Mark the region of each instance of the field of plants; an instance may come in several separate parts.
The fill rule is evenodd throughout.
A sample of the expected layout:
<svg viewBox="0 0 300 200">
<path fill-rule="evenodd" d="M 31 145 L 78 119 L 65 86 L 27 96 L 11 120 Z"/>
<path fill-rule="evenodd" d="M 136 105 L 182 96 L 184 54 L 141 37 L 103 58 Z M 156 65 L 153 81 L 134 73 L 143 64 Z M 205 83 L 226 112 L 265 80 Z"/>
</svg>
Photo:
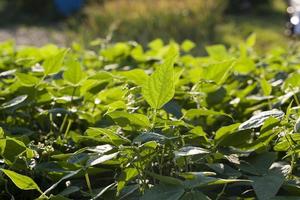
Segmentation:
<svg viewBox="0 0 300 200">
<path fill-rule="evenodd" d="M 274 49 L 263 54 L 257 54 L 254 49 L 256 35 L 251 35 L 237 47 L 226 48 L 222 45 L 206 46 L 207 55 L 202 57 L 194 56 L 190 51 L 197 46 L 188 39 L 180 44 L 174 42 L 164 43 L 159 39 L 150 42 L 146 49 L 134 42 L 125 42 L 112 44 L 100 40 L 92 41 L 89 46 L 84 47 L 74 42 L 70 49 L 47 45 L 39 48 L 30 46 L 16 48 L 12 40 L 0 44 L 0 186 L 0 199 L 44 199 L 63 200 L 67 199 L 196 200 L 247 199 L 270 200 L 293 200 L 300 199 L 300 173 L 299 164 L 300 142 L 300 56 L 298 47 L 294 45 L 287 49 Z"/>
</svg>

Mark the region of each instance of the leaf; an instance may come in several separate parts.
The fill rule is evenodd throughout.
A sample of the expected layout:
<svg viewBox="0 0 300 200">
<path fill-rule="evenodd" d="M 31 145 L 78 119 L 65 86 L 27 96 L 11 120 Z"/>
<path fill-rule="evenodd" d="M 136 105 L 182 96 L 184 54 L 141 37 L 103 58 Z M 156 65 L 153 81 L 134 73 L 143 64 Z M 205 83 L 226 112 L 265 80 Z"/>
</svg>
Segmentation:
<svg viewBox="0 0 300 200">
<path fill-rule="evenodd" d="M 255 45 L 256 39 L 256 35 L 257 34 L 253 33 L 246 39 L 246 43 L 248 47 L 253 47 Z"/>
<path fill-rule="evenodd" d="M 161 200 L 179 200 L 184 193 L 185 192 L 183 187 L 176 185 L 169 185 L 164 184 L 160 184 L 156 185 L 148 190 L 146 190 L 145 194 L 139 199 L 142 200 L 154 200 L 152 199 Z"/>
<path fill-rule="evenodd" d="M 209 64 L 204 70 L 204 74 L 203 72 L 204 77 L 202 77 L 206 80 L 209 80 L 214 82 L 218 85 L 220 85 L 224 83 L 229 76 L 232 70 L 235 63 L 235 60 L 228 60 L 230 61 L 225 61 Z"/>
<path fill-rule="evenodd" d="M 257 196 L 258 200 L 268 200 L 272 198 L 273 197 L 275 197 L 278 191 L 282 185 L 284 181 L 284 179 L 283 175 L 277 172 L 270 171 L 269 173 L 262 176 L 253 176 L 248 178 L 253 181 L 251 184 Z"/>
<path fill-rule="evenodd" d="M 216 135 L 215 133 L 215 138 L 213 138 L 217 141 L 219 141 L 223 138 L 235 131 L 237 131 L 235 130 L 239 127 L 240 123 L 235 123 L 237 124 L 233 124 L 228 126 L 224 126 L 217 130 Z"/>
<path fill-rule="evenodd" d="M 147 116 L 143 115 L 144 114 L 130 113 L 122 111 L 115 111 L 113 112 L 108 114 L 115 122 L 121 126 L 126 126 L 129 124 L 126 122 L 126 118 L 128 120 L 131 125 L 136 125 L 142 127 L 150 127 L 151 125 L 151 124 Z"/>
<path fill-rule="evenodd" d="M 184 116 L 187 118 L 192 119 L 196 117 L 203 116 L 226 116 L 230 118 L 232 118 L 231 116 L 225 113 L 211 110 L 203 109 L 204 108 L 201 108 L 197 109 L 191 109 L 186 112 Z"/>
<path fill-rule="evenodd" d="M 179 199 L 182 200 L 211 200 L 211 198 L 210 198 L 201 192 L 197 190 L 193 190 L 188 192 L 187 192 Z"/>
<path fill-rule="evenodd" d="M 265 121 L 266 120 L 270 117 L 272 117 L 278 119 L 282 119 L 284 116 L 284 112 L 281 111 L 276 109 L 273 109 L 273 110 L 261 112 L 258 114 L 253 116 L 248 120 L 243 123 L 239 126 L 239 130 L 250 129 L 257 128 L 261 126 L 262 126 Z"/>
<path fill-rule="evenodd" d="M 60 52 L 53 56 L 46 59 L 43 64 L 44 71 L 44 75 L 46 76 L 48 75 L 52 75 L 57 73 L 61 70 L 65 55 L 67 54 L 68 50 L 61 50 Z"/>
<path fill-rule="evenodd" d="M 155 109 L 160 109 L 161 107 L 172 99 L 175 93 L 175 87 L 174 68 L 173 68 L 175 61 L 177 57 L 177 54 L 174 48 L 171 48 L 163 64 L 157 67 L 156 71 L 148 78 L 146 82 L 142 87 L 142 94 L 144 98 L 151 107 Z"/>
<path fill-rule="evenodd" d="M 128 71 L 124 71 L 120 72 L 120 75 L 125 77 L 130 81 L 139 86 L 141 86 L 147 82 L 148 76 L 145 72 L 144 70 L 140 69 L 135 69 Z"/>
<path fill-rule="evenodd" d="M 137 169 L 135 168 L 127 167 L 129 168 L 124 169 L 122 172 L 120 177 L 119 178 L 117 188 L 117 193 L 120 194 L 121 190 L 122 190 L 127 182 L 138 175 L 139 173 Z"/>
<path fill-rule="evenodd" d="M 20 96 L 19 96 L 7 102 L 3 103 L 0 107 L 2 109 L 10 108 L 22 103 L 23 102 L 27 99 L 28 95 L 22 95 Z"/>
<path fill-rule="evenodd" d="M 181 47 L 184 52 L 188 52 L 196 46 L 195 43 L 189 40 L 185 40 L 181 45 Z"/>
<path fill-rule="evenodd" d="M 4 169 L 0 169 L 2 172 L 6 174 L 17 187 L 23 190 L 38 190 L 41 194 L 42 192 L 39 187 L 30 177 L 23 175 L 17 173 L 13 171 Z"/>
<path fill-rule="evenodd" d="M 179 179 L 173 177 L 160 175 L 149 171 L 146 171 L 147 174 L 158 180 L 162 183 L 172 185 L 181 185 L 181 186 L 183 185 L 183 181 L 182 181 Z"/>
<path fill-rule="evenodd" d="M 153 132 L 147 132 L 143 133 L 139 135 L 135 138 L 133 140 L 134 143 L 143 143 L 151 141 L 155 141 L 159 143 L 164 143 L 168 138 L 166 136 Z"/>
<path fill-rule="evenodd" d="M 202 154 L 206 154 L 211 153 L 207 150 L 199 147 L 190 146 L 186 146 L 181 148 L 177 151 L 174 151 L 174 154 L 176 158 L 181 157 L 196 155 Z"/>
<path fill-rule="evenodd" d="M 18 80 L 19 80 L 22 85 L 29 87 L 31 87 L 39 83 L 40 79 L 34 76 L 28 74 L 20 73 L 16 73 L 16 76 Z"/>
<path fill-rule="evenodd" d="M 120 152 L 116 152 L 111 154 L 105 155 L 100 155 L 102 154 L 95 156 L 92 157 L 87 161 L 86 166 L 87 167 L 89 167 L 103 163 L 116 157 L 119 153 Z"/>
<path fill-rule="evenodd" d="M 86 74 L 83 70 L 80 63 L 79 62 L 75 60 L 70 60 L 72 61 L 67 62 L 67 69 L 64 73 L 63 76 L 64 80 L 74 87 L 80 85 L 81 82 L 86 78 Z"/>
<path fill-rule="evenodd" d="M 103 139 L 107 139 L 109 141 L 113 144 L 117 146 L 122 145 L 120 144 L 125 144 L 131 142 L 128 139 L 114 132 L 113 130 L 101 128 L 96 128 L 90 127 L 86 132 L 87 135 L 93 137 L 100 138 L 101 136 L 105 137 Z M 104 141 L 106 140 L 102 140 Z"/>
<path fill-rule="evenodd" d="M 299 133 L 300 131 L 300 117 L 299 117 L 296 122 L 294 126 L 294 132 Z"/>
<path fill-rule="evenodd" d="M 260 83 L 264 94 L 264 96 L 269 96 L 270 95 L 272 91 L 272 87 L 271 84 L 268 83 L 265 79 L 261 79 Z"/>
<path fill-rule="evenodd" d="M 45 191 L 44 192 L 43 194 L 45 195 L 51 191 L 52 190 L 60 184 L 58 183 L 62 183 L 61 182 L 70 178 L 73 176 L 74 176 L 80 172 L 81 170 L 82 169 L 77 169 L 79 170 L 73 171 L 64 176 L 58 181 L 55 183 Z"/>
<path fill-rule="evenodd" d="M 218 60 L 223 60 L 229 57 L 229 55 L 227 51 L 225 46 L 223 45 L 212 45 L 210 46 L 209 46 L 205 48 L 211 58 Z"/>
</svg>

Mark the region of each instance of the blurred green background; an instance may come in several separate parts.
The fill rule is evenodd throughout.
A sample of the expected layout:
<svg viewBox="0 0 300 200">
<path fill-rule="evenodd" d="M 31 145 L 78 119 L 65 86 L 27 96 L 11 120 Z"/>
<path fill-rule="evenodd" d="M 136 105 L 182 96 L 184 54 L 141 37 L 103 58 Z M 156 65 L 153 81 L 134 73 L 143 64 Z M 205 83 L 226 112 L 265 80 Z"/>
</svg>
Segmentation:
<svg viewBox="0 0 300 200">
<path fill-rule="evenodd" d="M 53 42 L 60 45 L 70 45 L 73 41 L 88 45 L 90 41 L 97 38 L 111 42 L 134 40 L 145 45 L 150 41 L 156 38 L 161 38 L 165 41 L 173 40 L 181 42 L 187 39 L 194 41 L 198 47 L 195 51 L 203 52 L 204 46 L 211 44 L 222 43 L 226 45 L 236 45 L 252 33 L 255 32 L 257 36 L 257 41 L 256 48 L 260 51 L 264 51 L 275 47 L 286 47 L 295 40 L 285 35 L 286 9 L 287 5 L 285 0 L 187 0 L 87 0 L 81 10 L 68 17 L 64 17 L 59 15 L 54 6 L 52 0 L 20 0 L 8 1 L 1 0 L 0 5 L 0 40 L 4 40 L 8 38 L 15 38 L 18 44 L 25 44 L 42 45 L 49 42 Z"/>
</svg>

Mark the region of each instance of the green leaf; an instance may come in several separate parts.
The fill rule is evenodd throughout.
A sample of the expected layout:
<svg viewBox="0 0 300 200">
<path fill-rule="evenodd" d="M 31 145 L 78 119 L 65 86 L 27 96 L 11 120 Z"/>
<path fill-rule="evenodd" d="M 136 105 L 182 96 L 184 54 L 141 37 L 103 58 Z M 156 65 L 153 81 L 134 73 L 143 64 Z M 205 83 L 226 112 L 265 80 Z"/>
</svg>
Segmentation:
<svg viewBox="0 0 300 200">
<path fill-rule="evenodd" d="M 17 173 L 13 171 L 4 169 L 1 169 L 2 172 L 6 174 L 17 187 L 23 190 L 38 190 L 41 194 L 42 192 L 39 187 L 30 177 L 23 175 Z"/>
<path fill-rule="evenodd" d="M 272 87 L 265 79 L 261 79 L 260 83 L 263 91 L 264 96 L 269 96 L 270 95 L 272 91 Z"/>
<path fill-rule="evenodd" d="M 231 116 L 225 113 L 211 110 L 209 110 L 202 108 L 198 108 L 200 109 L 191 109 L 186 112 L 184 116 L 189 119 L 192 119 L 196 117 L 205 116 L 226 116 L 230 118 L 232 118 Z"/>
<path fill-rule="evenodd" d="M 223 60 L 229 58 L 229 54 L 228 53 L 225 46 L 223 45 L 213 45 L 209 46 L 205 48 L 208 53 L 210 57 L 216 60 Z"/>
<path fill-rule="evenodd" d="M 235 123 L 237 124 L 233 124 L 228 126 L 224 126 L 217 130 L 216 135 L 215 133 L 215 138 L 213 138 L 217 141 L 223 140 L 221 139 L 224 138 L 233 132 L 236 131 L 240 124 L 241 123 Z"/>
<path fill-rule="evenodd" d="M 196 46 L 195 43 L 189 40 L 185 40 L 181 45 L 181 47 L 184 52 L 188 52 Z"/>
<path fill-rule="evenodd" d="M 235 60 L 230 60 L 228 61 L 224 61 L 211 64 L 208 65 L 204 70 L 203 77 L 205 80 L 209 80 L 213 81 L 217 84 L 220 85 L 224 83 L 229 76 L 235 63 Z"/>
<path fill-rule="evenodd" d="M 86 78 L 86 74 L 83 70 L 80 63 L 79 62 L 75 60 L 70 60 L 72 61 L 67 62 L 66 67 L 67 65 L 67 69 L 64 73 L 63 76 L 65 81 L 66 81 L 73 86 L 77 86 Z"/>
<path fill-rule="evenodd" d="M 253 47 L 255 45 L 256 39 L 256 35 L 257 34 L 253 33 L 246 39 L 246 45 L 249 47 Z"/>
<path fill-rule="evenodd" d="M 40 79 L 34 76 L 28 74 L 20 73 L 16 73 L 16 76 L 18 80 L 19 80 L 22 85 L 29 87 L 31 87 L 39 83 Z"/>
<path fill-rule="evenodd" d="M 248 120 L 244 122 L 239 126 L 239 130 L 243 130 L 248 129 L 257 128 L 263 125 L 264 122 L 270 117 L 272 117 L 278 119 L 282 119 L 284 116 L 284 112 L 281 111 L 276 109 L 271 110 L 262 112 L 253 116 Z"/>
<path fill-rule="evenodd" d="M 174 151 L 175 156 L 176 158 L 181 157 L 196 155 L 202 154 L 206 154 L 211 153 L 207 150 L 199 147 L 190 146 L 186 146 L 181 148 L 177 151 Z"/>
<path fill-rule="evenodd" d="M 138 175 L 139 173 L 137 169 L 136 168 L 132 168 L 131 167 L 124 169 L 122 172 L 118 182 L 117 189 L 118 195 L 124 187 L 127 182 Z"/>
<path fill-rule="evenodd" d="M 145 72 L 144 70 L 140 69 L 135 69 L 128 71 L 120 72 L 120 75 L 125 77 L 130 81 L 139 86 L 141 86 L 147 82 L 148 76 Z"/>
<path fill-rule="evenodd" d="M 53 56 L 46 59 L 43 64 L 44 71 L 44 75 L 46 76 L 48 75 L 52 75 L 57 73 L 61 70 L 65 55 L 67 54 L 68 50 L 61 50 L 60 52 Z"/>
<path fill-rule="evenodd" d="M 210 198 L 201 192 L 197 190 L 193 190 L 188 192 L 187 192 L 179 199 L 182 200 L 211 200 L 211 198 Z"/>
<path fill-rule="evenodd" d="M 153 132 L 147 132 L 143 133 L 139 135 L 135 138 L 133 140 L 134 143 L 143 143 L 151 141 L 155 141 L 159 143 L 164 143 L 168 138 L 166 136 Z"/>
<path fill-rule="evenodd" d="M 109 129 L 100 128 L 96 128 L 90 127 L 86 132 L 87 135 L 92 137 L 93 138 L 98 138 L 104 142 L 104 141 L 109 142 L 117 146 L 122 145 L 120 144 L 125 144 L 130 142 L 128 139 L 118 134 L 114 131 Z"/>
<path fill-rule="evenodd" d="M 157 67 L 156 71 L 151 75 L 143 86 L 142 89 L 142 94 L 145 99 L 152 108 L 156 109 L 160 109 L 161 107 L 172 99 L 175 93 L 175 89 L 174 64 L 177 57 L 177 53 L 174 48 L 171 48 L 163 64 Z"/>
<path fill-rule="evenodd" d="M 2 109 L 10 108 L 20 104 L 26 100 L 28 96 L 29 95 L 23 95 L 16 97 L 13 99 L 7 102 L 3 103 L 0 107 Z"/>
<path fill-rule="evenodd" d="M 277 172 L 270 171 L 269 173 L 262 176 L 253 176 L 248 178 L 253 181 L 251 184 L 257 196 L 258 200 L 267 200 L 272 198 L 275 197 L 278 191 L 282 185 L 284 181 L 284 176 L 281 174 Z"/>
<path fill-rule="evenodd" d="M 161 200 L 179 200 L 184 193 L 185 192 L 183 187 L 181 186 L 176 185 L 172 185 L 158 184 L 160 185 L 155 185 L 155 186 L 148 190 L 146 190 L 145 194 L 139 199 L 144 200 L 154 200 L 152 199 Z"/>
<path fill-rule="evenodd" d="M 122 111 L 115 111 L 113 112 L 108 114 L 115 122 L 121 126 L 127 126 L 128 124 L 126 120 L 127 119 L 129 123 L 129 124 L 138 126 L 143 127 L 150 127 L 151 125 L 150 121 L 149 121 L 148 117 L 142 114 L 133 113 L 129 113 Z"/>
</svg>

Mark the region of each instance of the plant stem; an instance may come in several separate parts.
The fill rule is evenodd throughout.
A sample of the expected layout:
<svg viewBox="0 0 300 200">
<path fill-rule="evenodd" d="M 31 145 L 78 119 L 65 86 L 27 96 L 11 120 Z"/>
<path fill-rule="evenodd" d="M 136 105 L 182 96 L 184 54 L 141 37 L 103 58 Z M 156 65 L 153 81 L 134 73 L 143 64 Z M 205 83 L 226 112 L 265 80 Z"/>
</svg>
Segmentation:
<svg viewBox="0 0 300 200">
<path fill-rule="evenodd" d="M 72 124 L 73 120 L 70 119 L 68 122 L 68 124 L 64 135 L 64 139 L 66 139 L 68 135 L 70 128 Z"/>
<path fill-rule="evenodd" d="M 86 171 L 85 176 L 85 178 L 87 186 L 91 195 L 92 195 L 92 189 L 89 177 L 88 173 Z"/>
<path fill-rule="evenodd" d="M 63 129 L 67 120 L 68 114 L 65 114 L 64 118 L 59 131 L 60 131 L 61 134 L 63 131 Z"/>
</svg>

